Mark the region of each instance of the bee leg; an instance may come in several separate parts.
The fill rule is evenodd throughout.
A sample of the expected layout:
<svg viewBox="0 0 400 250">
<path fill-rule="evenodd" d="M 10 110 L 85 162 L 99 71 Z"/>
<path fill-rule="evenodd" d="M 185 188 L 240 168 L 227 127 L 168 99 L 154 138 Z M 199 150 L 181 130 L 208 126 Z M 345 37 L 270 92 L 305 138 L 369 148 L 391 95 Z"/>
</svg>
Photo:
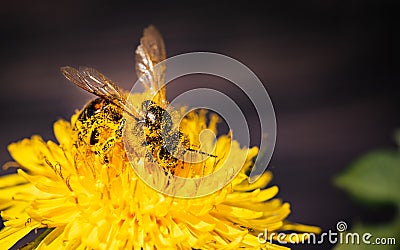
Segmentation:
<svg viewBox="0 0 400 250">
<path fill-rule="evenodd" d="M 116 141 L 114 137 L 109 138 L 102 146 L 101 149 L 102 153 L 104 153 L 104 154 L 108 152 L 112 146 L 114 146 Z"/>
<path fill-rule="evenodd" d="M 178 161 L 178 159 L 173 156 L 168 150 L 165 146 L 163 146 L 159 148 L 157 155 L 159 162 L 168 173 L 174 174 L 174 171 Z"/>
<path fill-rule="evenodd" d="M 108 155 L 107 154 L 111 148 L 115 145 L 116 139 L 113 137 L 111 137 L 105 142 L 101 145 L 99 149 L 95 151 L 95 153 L 97 156 L 101 156 L 102 158 L 103 163 L 109 163 L 110 161 L 110 159 Z"/>
<path fill-rule="evenodd" d="M 119 126 L 115 131 L 115 136 L 108 139 L 102 145 L 100 150 L 96 151 L 96 154 L 100 155 L 100 153 L 105 154 L 104 158 L 104 162 L 107 163 L 109 162 L 109 157 L 106 155 L 111 148 L 115 145 L 116 141 L 122 138 L 123 131 L 125 124 L 125 119 L 122 119 L 122 120 Z M 94 137 L 93 135 L 96 135 L 97 128 L 92 133 L 92 136 L 90 137 Z M 96 144 L 98 141 L 98 136 L 97 135 L 97 139 Z"/>
<path fill-rule="evenodd" d="M 122 138 L 123 132 L 125 125 L 126 119 L 122 119 L 118 128 L 115 132 L 115 136 L 117 140 L 118 139 Z"/>
<path fill-rule="evenodd" d="M 215 158 L 217 158 L 217 156 L 204 152 L 200 150 L 197 150 L 190 147 L 195 145 L 190 143 L 189 139 L 184 135 L 181 132 L 181 136 L 182 146 L 183 144 L 185 149 L 184 151 L 188 151 L 193 152 L 204 155 Z M 198 148 L 201 146 L 196 146 L 194 147 Z M 187 152 L 183 152 L 185 153 Z"/>
<path fill-rule="evenodd" d="M 179 139 L 181 144 L 182 144 L 184 148 L 190 148 L 190 142 L 189 138 L 185 135 L 183 133 L 179 132 Z"/>
</svg>

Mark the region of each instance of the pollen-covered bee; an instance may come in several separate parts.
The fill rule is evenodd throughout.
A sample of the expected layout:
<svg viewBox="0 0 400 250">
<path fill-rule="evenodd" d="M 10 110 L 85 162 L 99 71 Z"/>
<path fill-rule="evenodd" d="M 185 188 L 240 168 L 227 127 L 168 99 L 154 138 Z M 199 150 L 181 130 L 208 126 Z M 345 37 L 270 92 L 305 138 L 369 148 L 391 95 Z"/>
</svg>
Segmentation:
<svg viewBox="0 0 400 250">
<path fill-rule="evenodd" d="M 92 152 L 103 157 L 104 163 L 109 161 L 107 152 L 118 142 L 122 141 L 122 135 L 127 122 L 124 112 L 131 118 L 138 138 L 145 138 L 139 143 L 147 151 L 146 158 L 156 162 L 168 172 L 174 175 L 174 168 L 179 160 L 175 155 L 184 154 L 188 151 L 194 152 L 212 157 L 216 156 L 191 148 L 190 141 L 179 129 L 174 128 L 173 120 L 170 114 L 166 109 L 168 103 L 163 85 L 165 78 L 165 66 L 154 66 L 166 59 L 165 45 L 161 36 L 155 26 L 149 26 L 144 32 L 136 51 L 136 72 L 139 79 L 146 89 L 154 98 L 142 102 L 140 107 L 135 107 L 127 99 L 128 93 L 120 89 L 108 78 L 93 68 L 82 67 L 78 70 L 69 66 L 61 68 L 63 75 L 69 80 L 83 89 L 99 97 L 88 104 L 80 113 L 74 125 L 74 130 L 77 135 L 77 141 L 74 146 L 79 149 L 81 145 L 89 146 Z"/>
</svg>

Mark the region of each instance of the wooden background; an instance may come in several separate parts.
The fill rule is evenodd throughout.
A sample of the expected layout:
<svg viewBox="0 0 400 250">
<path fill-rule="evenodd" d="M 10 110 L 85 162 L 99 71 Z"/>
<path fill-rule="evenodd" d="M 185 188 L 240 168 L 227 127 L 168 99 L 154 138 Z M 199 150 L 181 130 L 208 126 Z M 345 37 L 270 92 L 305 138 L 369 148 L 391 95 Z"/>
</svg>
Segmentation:
<svg viewBox="0 0 400 250">
<path fill-rule="evenodd" d="M 195 51 L 210 51 L 224 54 L 239 60 L 255 72 L 265 85 L 276 108 L 278 131 L 276 150 L 269 168 L 274 174 L 274 182 L 280 186 L 279 197 L 290 202 L 293 210 L 290 217 L 292 221 L 320 225 L 324 230 L 335 229 L 337 221 L 344 220 L 350 225 L 359 220 L 374 221 L 389 220 L 394 211 L 390 208 L 367 209 L 356 203 L 332 185 L 332 179 L 359 155 L 373 149 L 394 147 L 392 136 L 394 129 L 400 127 L 399 98 L 399 41 L 394 34 L 399 32 L 395 26 L 398 4 L 394 1 L 309 1 L 296 3 L 272 1 L 263 5 L 247 3 L 235 5 L 229 2 L 216 3 L 204 1 L 192 3 L 167 2 L 132 3 L 123 0 L 117 3 L 90 1 L 82 2 L 73 0 L 56 3 L 47 0 L 41 3 L 15 2 L 3 5 L 0 11 L 1 56 L 0 67 L 1 118 L 0 129 L 0 164 L 11 160 L 5 148 L 11 142 L 39 133 L 46 139 L 53 139 L 52 124 L 58 118 L 66 119 L 92 97 L 66 81 L 59 72 L 59 67 L 66 65 L 76 66 L 85 65 L 97 68 L 129 90 L 136 79 L 133 69 L 134 61 L 133 53 L 144 26 L 155 24 L 164 35 L 168 56 Z M 170 98 L 187 89 L 198 86 L 221 88 L 239 99 L 253 127 L 257 130 L 257 117 L 240 94 L 215 79 L 201 78 L 183 79 L 168 89 Z M 322 246 L 295 246 L 294 249 L 328 249 L 330 244 Z"/>
</svg>

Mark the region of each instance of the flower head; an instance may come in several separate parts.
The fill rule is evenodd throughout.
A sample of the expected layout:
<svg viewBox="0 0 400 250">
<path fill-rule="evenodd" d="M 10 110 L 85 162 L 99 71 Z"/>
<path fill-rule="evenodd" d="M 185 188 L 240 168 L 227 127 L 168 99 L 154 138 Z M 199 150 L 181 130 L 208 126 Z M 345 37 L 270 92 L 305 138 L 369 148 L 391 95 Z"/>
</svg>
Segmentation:
<svg viewBox="0 0 400 250">
<path fill-rule="evenodd" d="M 208 123 L 206 110 L 187 114 L 179 123 L 172 122 L 175 117 L 182 117 L 184 110 L 166 111 L 167 102 L 163 85 L 165 69 L 161 62 L 166 58 L 165 47 L 160 33 L 151 25 L 146 29 L 136 52 L 136 72 L 146 91 L 128 96 L 103 75 L 92 68 L 75 69 L 63 66 L 62 71 L 66 78 L 85 90 L 101 97 L 91 102 L 71 118 L 71 122 L 60 120 L 54 124 L 54 132 L 58 143 L 50 141 L 46 142 L 38 135 L 10 145 L 8 149 L 19 166 L 17 174 L 0 177 L 0 208 L 5 227 L 0 232 L 0 245 L 9 248 L 31 231 L 43 228 L 47 229 L 28 247 L 42 249 L 50 248 L 84 249 L 236 249 L 240 247 L 258 249 L 262 248 L 275 249 L 280 247 L 270 242 L 260 242 L 258 237 L 262 232 L 293 231 L 319 232 L 318 228 L 291 224 L 285 220 L 290 212 L 289 204 L 273 198 L 279 190 L 276 186 L 265 188 L 271 178 L 271 172 L 264 173 L 256 182 L 249 184 L 246 173 L 253 165 L 252 159 L 258 154 L 258 148 L 243 148 L 228 135 L 217 137 L 205 135 L 200 144 L 199 134 L 206 129 L 217 135 L 218 117 L 211 115 Z M 223 177 L 207 184 L 220 187 L 217 191 L 195 198 L 179 198 L 178 191 L 188 194 L 199 192 L 199 185 L 176 185 L 175 176 L 188 181 L 221 172 Z M 177 152 L 183 159 L 177 158 L 169 152 Z M 130 114 L 134 119 L 123 116 L 124 112 Z M 162 187 L 164 192 L 158 192 L 155 187 Z M 199 149 L 191 149 L 192 145 L 200 145 Z M 179 124 L 180 128 L 173 128 L 173 124 Z M 162 168 L 167 171 L 153 172 Z M 237 161 L 241 156 L 245 162 Z M 228 181 L 228 185 L 219 185 Z"/>
<path fill-rule="evenodd" d="M 258 152 L 257 148 L 241 148 L 237 142 L 232 143 L 230 148 L 225 146 L 232 141 L 229 136 L 220 136 L 215 143 L 215 154 L 222 157 L 229 149 L 235 154 L 247 154 L 247 160 L 237 176 L 228 185 L 216 192 L 206 196 L 192 199 L 178 198 L 161 193 L 148 186 L 139 178 L 130 164 L 140 164 L 140 168 L 146 166 L 142 158 L 133 162 L 128 160 L 122 141 L 115 142 L 107 152 L 100 154 L 94 150 L 92 146 L 83 144 L 79 146 L 76 125 L 79 113 L 72 117 L 71 122 L 60 120 L 54 124 L 54 133 L 59 143 L 50 141 L 46 142 L 38 135 L 9 145 L 10 154 L 20 166 L 17 174 L 0 177 L 0 208 L 5 227 L 0 231 L 0 245 L 9 248 L 31 231 L 43 228 L 49 228 L 33 246 L 39 249 L 51 248 L 136 249 L 217 249 L 255 248 L 280 249 L 280 246 L 267 242 L 260 244 L 257 236 L 266 229 L 270 232 L 283 231 L 295 231 L 318 232 L 319 228 L 288 223 L 286 219 L 290 212 L 290 205 L 274 198 L 278 191 L 276 186 L 265 188 L 272 177 L 270 172 L 264 173 L 255 183 L 249 184 L 246 173 L 252 166 L 252 160 Z M 193 140 L 198 137 L 199 132 L 206 128 L 216 132 L 217 116 L 212 116 L 208 124 L 205 111 L 189 114 L 182 122 L 182 130 Z M 219 163 L 212 158 L 204 162 L 189 164 L 179 168 L 178 174 L 191 177 L 204 175 L 218 169 Z M 104 124 L 111 127 L 116 125 Z"/>
</svg>

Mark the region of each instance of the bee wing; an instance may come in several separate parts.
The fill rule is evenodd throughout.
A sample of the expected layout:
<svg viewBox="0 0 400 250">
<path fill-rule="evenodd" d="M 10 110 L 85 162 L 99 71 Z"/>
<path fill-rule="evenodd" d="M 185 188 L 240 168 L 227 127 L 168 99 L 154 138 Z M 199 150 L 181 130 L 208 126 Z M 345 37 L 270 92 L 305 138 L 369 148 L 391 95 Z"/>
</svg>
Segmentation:
<svg viewBox="0 0 400 250">
<path fill-rule="evenodd" d="M 121 108 L 129 114 L 137 118 L 139 117 L 137 110 L 131 105 L 126 101 L 126 97 L 123 91 L 120 90 L 111 80 L 101 73 L 94 69 L 86 67 L 82 67 L 78 70 L 72 67 L 67 66 L 61 68 L 61 71 L 67 79 L 83 89 L 100 97 L 106 99 L 110 101 Z"/>
<path fill-rule="evenodd" d="M 89 83 L 89 87 L 93 89 L 95 93 L 102 95 L 102 97 L 106 98 L 109 97 L 111 98 L 124 100 L 124 94 L 111 80 L 101 73 L 96 70 L 92 68 L 84 67 L 80 67 L 79 72 L 83 75 L 85 80 Z"/>
<path fill-rule="evenodd" d="M 165 87 L 161 88 L 165 81 L 165 65 L 161 64 L 156 67 L 155 66 L 166 59 L 166 54 L 165 45 L 162 37 L 158 30 L 152 25 L 145 29 L 139 45 L 136 50 L 136 64 L 135 66 L 137 75 L 140 80 L 147 90 L 150 90 L 153 95 L 156 95 L 156 101 L 166 102 L 166 93 Z M 157 92 L 158 88 L 161 90 Z"/>
<path fill-rule="evenodd" d="M 85 90 L 89 92 L 94 94 L 95 92 L 95 90 L 91 87 L 89 83 L 84 77 L 78 70 L 74 68 L 69 66 L 64 66 L 66 67 L 61 67 L 60 69 L 62 73 L 68 80 Z"/>
</svg>

